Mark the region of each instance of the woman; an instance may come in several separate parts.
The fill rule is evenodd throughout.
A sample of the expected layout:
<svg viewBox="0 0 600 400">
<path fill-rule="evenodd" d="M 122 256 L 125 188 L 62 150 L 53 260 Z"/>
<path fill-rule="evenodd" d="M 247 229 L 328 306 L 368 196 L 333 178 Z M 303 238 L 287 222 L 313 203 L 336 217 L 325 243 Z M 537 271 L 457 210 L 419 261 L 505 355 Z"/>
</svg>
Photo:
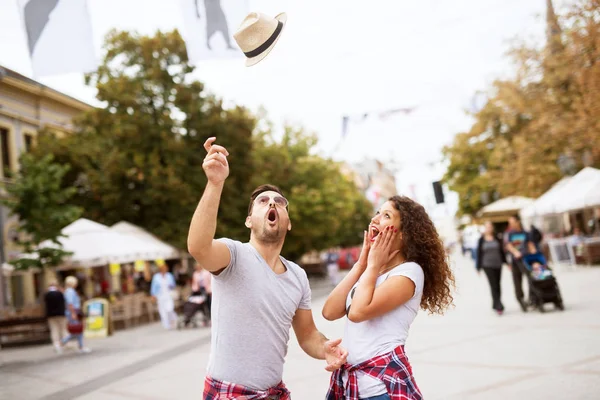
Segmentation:
<svg viewBox="0 0 600 400">
<path fill-rule="evenodd" d="M 492 298 L 492 307 L 498 315 L 503 315 L 504 307 L 501 301 L 501 277 L 502 265 L 506 263 L 505 253 L 504 253 L 502 240 L 496 236 L 493 224 L 488 221 L 485 225 L 485 230 L 478 242 L 477 251 L 477 262 L 476 267 L 478 272 L 484 271 L 489 282 Z"/>
<path fill-rule="evenodd" d="M 83 314 L 81 308 L 81 300 L 79 295 L 75 289 L 78 284 L 78 279 L 73 276 L 68 276 L 65 280 L 66 289 L 64 293 L 65 303 L 66 308 L 65 312 L 67 319 L 67 329 L 70 334 L 61 341 L 61 345 L 63 348 L 65 344 L 71 340 L 76 339 L 78 343 L 79 353 L 89 353 L 91 350 L 83 345 Z"/>
<path fill-rule="evenodd" d="M 348 274 L 329 296 L 323 308 L 323 316 L 330 321 L 347 316 L 343 344 L 348 352 L 347 364 L 333 373 L 327 399 L 362 399 L 379 400 L 396 398 L 409 399 L 422 399 L 422 395 L 414 380 L 409 362 L 404 352 L 404 347 L 410 326 L 417 314 L 419 308 L 441 314 L 452 302 L 451 289 L 454 279 L 447 260 L 443 245 L 433 224 L 422 206 L 404 196 L 393 196 L 383 205 L 372 220 L 368 231 L 364 235 L 363 247 L 359 259 Z"/>
<path fill-rule="evenodd" d="M 162 324 L 165 329 L 176 329 L 177 317 L 174 310 L 174 300 L 171 291 L 175 289 L 175 281 L 173 275 L 169 272 L 166 264 L 161 264 L 159 267 L 159 271 L 153 276 L 151 284 L 151 294 L 157 301 L 158 305 L 158 309 Z"/>
<path fill-rule="evenodd" d="M 206 319 L 205 324 L 209 324 L 211 319 L 212 290 L 212 276 L 210 272 L 203 268 L 200 264 L 196 263 L 195 270 L 192 276 L 192 295 L 206 296 L 206 300 L 203 305 L 203 312 L 205 313 Z"/>
</svg>

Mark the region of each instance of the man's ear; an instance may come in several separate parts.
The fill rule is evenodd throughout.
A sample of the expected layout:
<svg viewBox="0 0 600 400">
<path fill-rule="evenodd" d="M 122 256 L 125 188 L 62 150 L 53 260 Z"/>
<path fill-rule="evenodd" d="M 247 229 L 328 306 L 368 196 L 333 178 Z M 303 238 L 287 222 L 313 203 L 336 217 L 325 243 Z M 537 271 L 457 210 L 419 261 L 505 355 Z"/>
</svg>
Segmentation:
<svg viewBox="0 0 600 400">
<path fill-rule="evenodd" d="M 251 220 L 251 216 L 247 216 L 247 217 L 245 221 L 245 225 L 247 228 L 251 229 L 252 225 Z"/>
</svg>

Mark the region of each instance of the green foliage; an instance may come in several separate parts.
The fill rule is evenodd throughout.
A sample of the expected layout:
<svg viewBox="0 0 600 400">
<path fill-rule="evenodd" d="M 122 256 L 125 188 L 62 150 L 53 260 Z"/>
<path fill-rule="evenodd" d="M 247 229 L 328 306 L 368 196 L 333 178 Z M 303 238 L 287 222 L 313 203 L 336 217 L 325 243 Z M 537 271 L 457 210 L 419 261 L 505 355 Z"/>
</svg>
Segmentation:
<svg viewBox="0 0 600 400">
<path fill-rule="evenodd" d="M 475 122 L 469 131 L 458 134 L 452 144 L 443 150 L 449 165 L 443 180 L 460 196 L 459 214 L 472 214 L 483 206 L 481 193 L 503 197 L 514 195 L 538 197 L 564 175 L 573 173 L 587 165 L 600 167 L 600 121 L 598 117 L 600 98 L 600 21 L 597 17 L 600 6 L 600 0 L 580 0 L 564 18 L 562 25 L 567 28 L 560 34 L 552 36 L 544 48 L 539 49 L 521 45 L 510 52 L 518 68 L 514 79 L 495 83 L 487 104 L 474 116 Z M 560 161 L 565 158 L 572 161 L 572 167 L 565 167 Z"/>
<path fill-rule="evenodd" d="M 289 210 L 293 228 L 288 234 L 283 252 L 288 258 L 295 259 L 310 250 L 321 250 L 336 245 L 348 246 L 362 243 L 362 233 L 367 227 L 372 216 L 372 206 L 358 190 L 351 179 L 343 175 L 338 164 L 310 153 L 317 141 L 314 136 L 304 134 L 301 130 L 287 127 L 281 140 L 276 142 L 268 132 L 257 135 L 255 143 L 254 161 L 257 171 L 254 180 L 254 187 L 269 182 L 280 187 L 290 202 Z"/>
<path fill-rule="evenodd" d="M 19 218 L 18 236 L 17 243 L 23 247 L 24 256 L 11 262 L 17 269 L 24 269 L 35 267 L 42 269 L 59 265 L 65 257 L 70 254 L 62 249 L 59 240 L 62 228 L 77 219 L 83 211 L 78 207 L 70 204 L 71 198 L 75 195 L 76 189 L 72 187 L 62 187 L 63 178 L 71 168 L 67 165 L 61 165 L 55 162 L 53 155 L 45 155 L 38 160 L 25 153 L 21 158 L 21 170 L 14 182 L 6 185 L 7 197 L 0 202 L 9 208 L 11 213 Z M 47 243 L 42 249 L 37 245 L 43 242 Z"/>
<path fill-rule="evenodd" d="M 184 42 L 175 31 L 147 37 L 125 32 L 111 32 L 107 38 L 103 64 L 96 72 L 87 76 L 87 81 L 98 89 L 97 98 L 107 106 L 89 111 L 76 121 L 78 128 L 74 134 L 59 138 L 47 132 L 42 133 L 33 154 L 39 160 L 49 153 L 54 154 L 57 160 L 72 167 L 64 177 L 63 187 L 75 187 L 77 191 L 71 202 L 84 209 L 84 217 L 109 225 L 125 220 L 144 228 L 166 241 L 185 249 L 190 220 L 206 184 L 202 163 L 206 153 L 202 145 L 208 137 L 215 136 L 218 143 L 229 150 L 230 173 L 225 185 L 219 212 L 216 236 L 247 240 L 250 234 L 244 225 L 250 195 L 255 186 L 267 182 L 280 186 L 290 200 L 293 229 L 286 242 L 285 255 L 294 260 L 307 251 L 324 249 L 332 245 L 350 245 L 362 243 L 362 231 L 368 224 L 371 212 L 370 205 L 352 182 L 341 173 L 338 165 L 311 154 L 317 138 L 290 127 L 280 141 L 273 140 L 269 129 L 255 133 L 260 118 L 241 107 L 225 108 L 221 100 L 206 92 L 202 83 L 192 79 L 193 66 L 188 63 Z"/>
<path fill-rule="evenodd" d="M 221 144 L 226 145 L 235 160 L 232 167 L 232 177 L 225 190 L 221 225 L 227 226 L 231 220 L 244 221 L 239 211 L 245 207 L 245 201 L 234 195 L 238 190 L 246 192 L 253 169 L 250 161 L 251 137 L 255 120 L 244 108 L 224 109 L 221 101 L 206 93 L 202 84 L 189 78 L 194 69 L 188 62 L 184 42 L 175 30 L 169 33 L 157 33 L 154 37 L 140 36 L 125 32 L 111 32 L 107 38 L 105 58 L 98 71 L 87 76 L 87 81 L 97 87 L 99 100 L 104 101 L 107 107 L 93 109 L 78 120 L 79 132 L 66 138 L 57 138 L 45 134 L 35 152 L 39 156 L 48 152 L 55 154 L 60 161 L 74 166 L 66 182 L 80 189 L 74 201 L 85 210 L 85 217 L 109 225 L 124 220 L 144 227 L 164 240 L 185 249 L 189 221 L 206 182 L 201 166 L 205 153 L 203 143 L 210 136 L 217 136 Z"/>
</svg>

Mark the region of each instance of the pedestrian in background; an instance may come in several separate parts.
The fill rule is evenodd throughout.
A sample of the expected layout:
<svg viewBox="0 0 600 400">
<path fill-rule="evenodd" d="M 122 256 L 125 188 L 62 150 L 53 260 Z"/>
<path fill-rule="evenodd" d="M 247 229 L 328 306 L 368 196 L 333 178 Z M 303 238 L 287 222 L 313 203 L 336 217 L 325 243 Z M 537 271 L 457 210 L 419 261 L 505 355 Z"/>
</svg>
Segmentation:
<svg viewBox="0 0 600 400">
<path fill-rule="evenodd" d="M 69 335 L 61 340 L 61 344 L 64 348 L 65 344 L 71 340 L 75 339 L 78 343 L 78 348 L 80 353 L 88 353 L 92 350 L 84 346 L 83 339 L 83 314 L 81 304 L 81 299 L 76 290 L 78 283 L 78 279 L 73 276 L 68 276 L 65 280 L 66 288 L 64 295 L 66 308 L 65 312 L 67 320 L 67 330 L 69 331 Z"/>
<path fill-rule="evenodd" d="M 477 262 L 476 266 L 478 272 L 484 271 L 487 277 L 490 286 L 492 299 L 492 307 L 500 316 L 504 312 L 504 307 L 501 301 L 501 278 L 502 266 L 506 263 L 506 259 L 502 241 L 496 234 L 492 223 L 488 221 L 485 225 L 485 230 L 478 242 L 477 251 Z"/>
<path fill-rule="evenodd" d="M 211 316 L 212 292 L 212 276 L 210 272 L 203 268 L 200 264 L 196 263 L 196 267 L 194 272 L 192 276 L 192 295 L 196 295 L 205 296 L 206 299 L 203 305 L 203 309 L 208 322 L 210 324 Z"/>
<path fill-rule="evenodd" d="M 159 272 L 155 273 L 152 279 L 151 286 L 151 294 L 156 300 L 158 304 L 158 309 L 162 324 L 165 329 L 176 329 L 177 317 L 174 310 L 174 300 L 172 292 L 176 286 L 174 277 L 168 270 L 167 265 L 163 263 L 159 267 Z"/>
<path fill-rule="evenodd" d="M 56 281 L 51 281 L 47 291 L 44 296 L 45 311 L 52 342 L 57 353 L 62 353 L 61 340 L 68 335 L 67 330 L 66 307 L 64 296 Z"/>
<path fill-rule="evenodd" d="M 330 248 L 326 255 L 326 259 L 327 271 L 329 279 L 332 285 L 335 286 L 339 283 L 339 252 L 334 248 Z"/>
<path fill-rule="evenodd" d="M 511 269 L 515 290 L 515 294 L 523 312 L 527 312 L 527 303 L 524 297 L 522 278 L 522 273 L 519 265 L 522 261 L 523 256 L 528 254 L 528 243 L 530 240 L 529 234 L 523 228 L 520 219 L 518 215 L 514 215 L 509 218 L 509 228 L 506 235 L 505 244 L 506 251 L 508 252 L 511 257 Z"/>
</svg>

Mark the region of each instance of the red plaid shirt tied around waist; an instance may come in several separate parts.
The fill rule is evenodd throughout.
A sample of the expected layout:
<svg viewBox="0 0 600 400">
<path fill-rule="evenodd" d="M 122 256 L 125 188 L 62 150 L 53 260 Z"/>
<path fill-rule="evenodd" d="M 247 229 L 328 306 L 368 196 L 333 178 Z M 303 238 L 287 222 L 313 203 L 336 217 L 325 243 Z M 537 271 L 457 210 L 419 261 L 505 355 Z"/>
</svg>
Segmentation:
<svg viewBox="0 0 600 400">
<path fill-rule="evenodd" d="M 251 389 L 241 385 L 217 380 L 207 376 L 205 380 L 203 400 L 227 400 L 231 399 L 242 400 L 290 400 L 290 393 L 282 381 L 276 386 L 263 391 Z"/>
<path fill-rule="evenodd" d="M 385 384 L 388 394 L 392 400 L 422 400 L 422 395 L 412 375 L 412 369 L 404 352 L 404 346 L 399 346 L 392 351 L 370 359 L 355 365 L 346 364 L 332 374 L 330 386 L 325 400 L 359 400 L 359 392 L 357 380 L 357 371 L 360 371 L 381 381 Z M 345 370 L 348 374 L 348 380 L 345 388 L 342 377 Z"/>
</svg>

